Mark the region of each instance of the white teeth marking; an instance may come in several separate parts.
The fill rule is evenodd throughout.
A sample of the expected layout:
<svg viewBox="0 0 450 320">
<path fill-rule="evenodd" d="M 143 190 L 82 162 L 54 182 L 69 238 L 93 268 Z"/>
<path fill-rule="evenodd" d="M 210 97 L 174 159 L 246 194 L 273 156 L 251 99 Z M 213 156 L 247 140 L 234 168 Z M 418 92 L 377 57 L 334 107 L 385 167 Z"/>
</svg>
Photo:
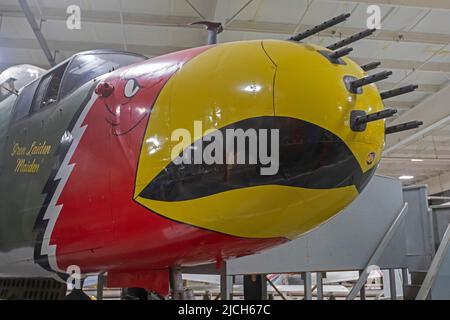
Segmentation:
<svg viewBox="0 0 450 320">
<path fill-rule="evenodd" d="M 94 93 L 90 100 L 84 108 L 75 125 L 71 132 L 73 139 L 72 143 L 54 179 L 55 181 L 60 180 L 45 213 L 43 220 L 47 220 L 48 222 L 45 232 L 41 249 L 41 255 L 47 255 L 48 257 L 49 264 L 52 270 L 59 272 L 65 273 L 65 271 L 60 269 L 57 264 L 56 257 L 56 244 L 51 246 L 50 242 L 52 233 L 59 215 L 64 204 L 57 205 L 57 202 L 69 178 L 72 171 L 76 164 L 74 163 L 69 163 L 88 125 L 82 125 L 87 115 L 97 98 L 97 97 Z"/>
<path fill-rule="evenodd" d="M 127 82 L 124 89 L 124 96 L 128 98 L 132 98 L 139 90 L 140 89 L 139 85 L 135 79 L 131 79 L 127 81 Z"/>
</svg>

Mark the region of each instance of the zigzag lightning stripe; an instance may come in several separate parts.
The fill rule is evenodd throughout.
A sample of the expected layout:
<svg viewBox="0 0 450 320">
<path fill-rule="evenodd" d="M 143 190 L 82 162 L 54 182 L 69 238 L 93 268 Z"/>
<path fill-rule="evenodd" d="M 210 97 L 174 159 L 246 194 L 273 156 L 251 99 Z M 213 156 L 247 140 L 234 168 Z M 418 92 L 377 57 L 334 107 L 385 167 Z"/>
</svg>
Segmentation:
<svg viewBox="0 0 450 320">
<path fill-rule="evenodd" d="M 56 259 L 56 245 L 50 245 L 51 236 L 57 220 L 64 204 L 57 205 L 60 196 L 66 184 L 75 165 L 75 163 L 69 163 L 87 127 L 87 125 L 82 126 L 86 117 L 97 98 L 96 94 L 92 94 L 91 98 L 80 115 L 71 132 L 72 138 L 73 140 L 67 153 L 54 179 L 57 185 L 43 218 L 47 223 L 44 235 L 40 254 L 48 256 L 49 265 L 52 270 L 59 272 L 65 273 L 64 270 L 59 269 Z"/>
</svg>

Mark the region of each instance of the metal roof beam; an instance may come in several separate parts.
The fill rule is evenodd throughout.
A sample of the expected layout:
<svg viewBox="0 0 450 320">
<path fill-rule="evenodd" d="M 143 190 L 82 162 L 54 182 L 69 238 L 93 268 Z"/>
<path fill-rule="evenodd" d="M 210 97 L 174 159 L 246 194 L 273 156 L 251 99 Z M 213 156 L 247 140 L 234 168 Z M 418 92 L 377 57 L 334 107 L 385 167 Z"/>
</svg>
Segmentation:
<svg viewBox="0 0 450 320">
<path fill-rule="evenodd" d="M 386 144 L 385 155 L 408 143 L 415 141 L 450 122 L 450 110 L 449 106 L 450 96 L 450 85 L 449 85 L 439 91 L 418 104 L 417 106 L 400 116 L 389 125 L 394 125 L 410 121 L 419 120 L 424 122 L 424 125 L 420 128 L 413 131 L 405 132 L 389 136 L 386 139 Z"/>
<path fill-rule="evenodd" d="M 428 185 L 429 194 L 431 195 L 436 194 L 450 190 L 450 172 L 446 172 L 431 178 L 422 181 L 422 183 Z"/>
<path fill-rule="evenodd" d="M 198 20 L 197 16 L 158 15 L 152 14 L 123 12 L 123 16 L 124 24 L 148 26 L 159 26 L 191 28 L 200 28 L 202 27 L 189 25 L 191 23 Z M 86 10 L 82 9 L 82 18 L 83 22 L 102 23 L 121 24 L 120 11 L 102 11 Z M 42 17 L 48 20 L 61 20 L 66 21 L 67 17 L 65 8 L 40 7 L 40 12 L 42 12 Z M 22 11 L 17 6 L 11 5 L 0 5 L 0 11 L 4 17 L 23 17 L 24 15 Z M 30 9 L 32 13 L 39 13 L 38 9 L 35 7 L 31 7 Z"/>
<path fill-rule="evenodd" d="M 448 34 L 427 33 L 411 32 L 402 32 L 387 30 L 380 30 L 370 37 L 364 39 L 364 41 L 373 40 L 395 42 L 411 42 L 416 43 L 439 44 L 443 45 L 450 43 L 450 35 Z M 294 24 L 288 23 L 279 23 L 260 21 L 243 21 L 235 20 L 226 27 L 227 31 L 241 31 L 248 32 L 271 33 L 289 35 L 298 27 Z M 361 28 L 344 27 L 340 26 L 338 29 L 339 34 L 342 38 L 350 36 L 361 31 Z M 323 37 L 328 37 L 336 39 L 336 28 L 332 28 L 319 33 Z M 309 29 L 312 26 L 306 25 L 302 25 L 299 31 Z"/>
<path fill-rule="evenodd" d="M 439 150 L 437 156 L 433 150 L 425 149 L 427 150 L 421 149 L 410 149 L 400 148 L 395 151 L 396 152 L 392 152 L 387 156 L 390 157 L 407 157 L 417 159 L 415 158 L 430 157 L 445 158 L 450 157 L 450 150 Z"/>
<path fill-rule="evenodd" d="M 450 2 L 447 0 L 425 0 L 427 1 L 421 0 L 331 0 L 337 3 L 348 3 L 373 4 L 395 6 L 411 7 L 439 9 L 450 10 Z M 331 1 L 329 0 L 325 0 L 327 3 Z M 318 1 L 324 1 L 320 0 Z"/>
<path fill-rule="evenodd" d="M 444 141 L 435 141 L 421 139 L 421 140 L 417 141 L 416 143 L 405 146 L 402 147 L 402 150 L 417 150 L 415 151 L 422 150 L 429 150 L 435 147 L 441 150 L 447 149 L 445 150 L 450 150 L 450 140 Z"/>
<path fill-rule="evenodd" d="M 450 158 L 428 158 L 429 156 L 428 154 L 426 157 L 422 157 L 412 158 L 415 159 L 421 159 L 424 161 L 422 162 L 413 162 L 411 161 L 412 157 L 383 157 L 382 160 L 382 164 L 390 162 L 395 163 L 399 165 L 404 166 L 406 161 L 421 167 L 424 166 L 424 167 L 431 166 L 450 166 Z"/>
<path fill-rule="evenodd" d="M 51 67 L 52 66 L 57 65 L 54 58 L 42 33 L 26 0 L 18 0 L 18 1 L 27 20 L 32 30 L 35 35 L 37 40 L 45 55 Z"/>
<path fill-rule="evenodd" d="M 438 91 L 443 87 L 439 85 L 425 84 L 419 84 L 419 88 L 414 92 L 434 93 L 438 92 Z M 399 86 L 395 83 L 385 82 L 378 82 L 377 85 L 378 89 L 383 91 L 386 90 L 390 90 Z"/>
<path fill-rule="evenodd" d="M 161 15 L 134 13 L 124 12 L 123 15 L 124 24 L 148 26 L 158 26 L 192 28 L 200 28 L 189 24 L 199 19 L 195 16 L 187 16 Z M 299 27 L 300 32 L 309 28 L 312 26 L 306 25 L 298 26 L 292 23 L 277 23 L 265 21 L 252 21 L 234 20 L 226 25 L 226 30 L 233 31 L 271 33 L 287 35 L 291 35 Z M 394 42 L 409 42 L 433 44 L 446 44 L 450 43 L 450 35 L 446 34 L 431 33 L 401 32 L 385 30 L 380 30 L 366 40 L 380 40 Z M 120 13 L 113 11 L 103 11 L 83 10 L 83 22 L 105 23 L 120 24 Z M 48 20 L 66 20 L 67 16 L 64 8 L 41 7 L 42 17 Z M 0 12 L 6 17 L 22 17 L 23 13 L 19 10 L 17 6 L 5 5 L 0 5 Z M 362 30 L 359 28 L 352 28 L 339 26 L 339 35 L 342 37 L 348 37 Z M 336 27 L 322 32 L 319 35 L 336 39 Z M 37 11 L 37 8 L 31 8 L 31 11 Z"/>
<path fill-rule="evenodd" d="M 420 68 L 420 71 L 441 72 L 445 72 L 450 73 L 450 63 L 438 62 L 428 62 L 424 65 L 422 61 L 396 60 L 392 59 L 375 59 L 382 62 L 380 68 L 392 70 L 392 69 L 405 70 L 415 70 Z M 354 61 L 361 65 L 369 63 L 375 60 L 373 58 L 351 57 Z"/>
<path fill-rule="evenodd" d="M 86 51 L 100 48 L 109 49 L 123 50 L 123 45 L 120 43 L 110 43 L 88 42 L 71 41 L 51 40 L 47 40 L 48 44 L 57 51 L 77 52 Z M 128 44 L 128 50 L 131 52 L 143 54 L 147 56 L 156 56 L 176 51 L 187 49 L 187 47 L 165 46 L 156 46 L 140 45 Z M 33 39 L 17 39 L 0 37 L 0 47 L 19 49 L 36 50 L 40 48 Z"/>
</svg>

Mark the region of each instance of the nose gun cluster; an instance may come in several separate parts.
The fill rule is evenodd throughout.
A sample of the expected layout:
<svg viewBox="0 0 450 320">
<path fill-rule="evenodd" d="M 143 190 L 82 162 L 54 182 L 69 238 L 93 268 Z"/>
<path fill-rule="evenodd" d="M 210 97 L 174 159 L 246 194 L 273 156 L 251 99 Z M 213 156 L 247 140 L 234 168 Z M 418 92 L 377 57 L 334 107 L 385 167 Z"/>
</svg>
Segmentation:
<svg viewBox="0 0 450 320">
<path fill-rule="evenodd" d="M 342 40 L 327 47 L 330 51 L 321 51 L 320 53 L 326 57 L 331 63 L 338 64 L 343 64 L 342 58 L 352 52 L 353 48 L 347 46 L 372 35 L 378 30 L 374 29 L 367 29 Z M 367 114 L 363 111 L 359 110 L 352 111 L 350 125 L 351 129 L 356 132 L 361 132 L 365 131 L 367 127 L 367 123 L 389 118 L 397 114 L 397 110 L 393 109 L 388 109 L 372 114 Z M 353 94 L 362 94 L 363 87 L 386 79 L 392 75 L 392 71 L 384 71 L 358 79 L 348 76 L 344 78 L 344 82 L 349 92 Z M 347 20 L 352 15 L 348 13 L 342 14 L 303 32 L 289 38 L 288 40 L 299 42 L 309 37 L 332 27 Z M 380 93 L 381 99 L 385 100 L 412 92 L 419 88 L 417 85 L 408 85 L 403 87 Z M 424 124 L 420 121 L 414 121 L 386 128 L 385 134 L 391 134 L 403 131 L 415 129 Z M 377 68 L 382 64 L 379 62 L 374 62 L 360 66 L 363 71 L 368 72 Z"/>
</svg>

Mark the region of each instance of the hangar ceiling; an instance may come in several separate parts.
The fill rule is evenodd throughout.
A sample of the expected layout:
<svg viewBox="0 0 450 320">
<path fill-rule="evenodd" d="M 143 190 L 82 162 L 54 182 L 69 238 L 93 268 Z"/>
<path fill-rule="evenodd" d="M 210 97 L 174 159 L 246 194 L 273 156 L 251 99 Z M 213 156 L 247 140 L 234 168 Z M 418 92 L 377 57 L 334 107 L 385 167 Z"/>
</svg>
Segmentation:
<svg viewBox="0 0 450 320">
<path fill-rule="evenodd" d="M 428 183 L 433 194 L 450 189 L 450 87 L 450 0 L 197 0 L 27 0 L 48 46 L 58 63 L 78 51 L 102 48 L 111 48 L 127 50 L 153 56 L 204 44 L 207 38 L 206 31 L 189 23 L 200 20 L 209 20 L 223 22 L 225 31 L 218 37 L 219 42 L 253 39 L 272 38 L 283 39 L 341 13 L 349 12 L 353 15 L 348 21 L 309 39 L 313 43 L 327 45 L 366 28 L 367 15 L 366 11 L 368 4 L 379 4 L 382 12 L 382 28 L 372 36 L 353 45 L 354 50 L 350 56 L 361 64 L 377 60 L 382 62 L 382 70 L 393 70 L 395 74 L 379 86 L 385 90 L 411 83 L 419 85 L 419 89 L 414 93 L 387 100 L 386 106 L 397 108 L 400 112 L 394 122 L 398 123 L 410 120 L 425 119 L 425 125 L 417 130 L 391 137 L 387 140 L 387 150 L 379 173 L 397 177 L 403 175 L 415 176 L 405 184 Z M 48 68 L 49 64 L 17 0 L 0 0 L 0 70 L 12 65 L 26 63 Z M 69 30 L 66 26 L 67 15 L 66 10 L 69 5 L 78 5 L 81 9 L 81 30 Z"/>
</svg>

